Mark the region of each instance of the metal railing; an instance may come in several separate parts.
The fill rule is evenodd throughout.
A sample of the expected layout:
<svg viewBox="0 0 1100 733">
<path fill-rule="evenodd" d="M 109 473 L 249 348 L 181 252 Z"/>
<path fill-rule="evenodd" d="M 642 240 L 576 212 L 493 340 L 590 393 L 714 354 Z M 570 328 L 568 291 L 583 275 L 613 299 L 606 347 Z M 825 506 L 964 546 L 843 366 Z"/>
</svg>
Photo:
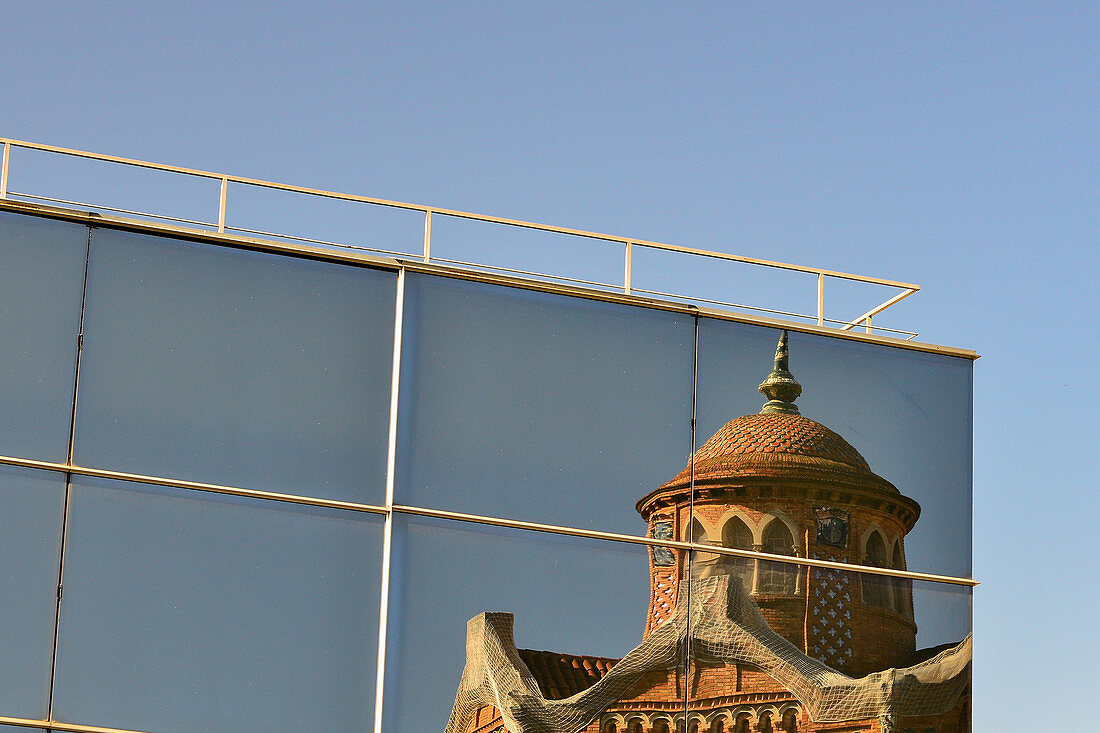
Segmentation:
<svg viewBox="0 0 1100 733">
<path fill-rule="evenodd" d="M 830 270 L 657 242 L 468 212 L 267 181 L 5 138 L 0 138 L 3 148 L 0 175 L 0 199 L 39 201 L 137 216 L 153 220 L 200 227 L 207 232 L 236 233 L 351 249 L 406 258 L 409 253 L 228 225 L 227 218 L 229 184 L 234 184 L 417 212 L 423 215 L 423 244 L 419 258 L 425 263 L 500 272 L 525 278 L 539 278 L 606 289 L 630 295 L 639 294 L 700 303 L 736 310 L 745 310 L 804 320 L 819 326 L 831 326 L 847 332 L 861 326 L 867 333 L 886 332 L 910 340 L 917 336 L 917 332 L 871 325 L 874 317 L 920 289 L 919 285 Z M 10 156 L 13 147 L 220 182 L 216 222 L 185 218 L 54 197 L 9 189 Z M 432 255 L 432 218 L 440 216 L 595 240 L 623 246 L 623 278 L 621 283 L 610 283 L 440 257 Z M 781 270 L 815 275 L 817 282 L 816 314 L 807 314 L 637 287 L 633 283 L 633 257 L 635 248 L 655 250 Z M 883 302 L 850 320 L 825 317 L 825 281 L 830 278 L 886 287 L 899 291 Z"/>
</svg>

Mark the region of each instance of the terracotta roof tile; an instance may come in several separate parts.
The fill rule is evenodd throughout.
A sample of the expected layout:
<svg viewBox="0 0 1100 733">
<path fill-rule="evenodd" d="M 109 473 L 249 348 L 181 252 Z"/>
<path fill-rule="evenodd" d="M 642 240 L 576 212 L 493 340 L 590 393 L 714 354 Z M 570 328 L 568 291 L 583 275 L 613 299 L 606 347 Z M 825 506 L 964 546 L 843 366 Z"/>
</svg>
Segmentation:
<svg viewBox="0 0 1100 733">
<path fill-rule="evenodd" d="M 572 655 L 555 652 L 519 649 L 519 655 L 533 675 L 543 696 L 549 699 L 564 699 L 585 690 L 600 680 L 618 660 L 599 657 Z"/>
<path fill-rule="evenodd" d="M 740 465 L 751 460 L 753 455 L 780 454 L 834 462 L 845 465 L 859 472 L 872 473 L 869 465 L 856 449 L 837 433 L 821 424 L 797 414 L 762 413 L 742 416 L 730 421 L 714 434 L 695 454 L 694 459 L 696 476 L 720 471 L 730 465 Z M 689 475 L 690 465 L 667 485 L 673 485 L 685 481 Z"/>
</svg>

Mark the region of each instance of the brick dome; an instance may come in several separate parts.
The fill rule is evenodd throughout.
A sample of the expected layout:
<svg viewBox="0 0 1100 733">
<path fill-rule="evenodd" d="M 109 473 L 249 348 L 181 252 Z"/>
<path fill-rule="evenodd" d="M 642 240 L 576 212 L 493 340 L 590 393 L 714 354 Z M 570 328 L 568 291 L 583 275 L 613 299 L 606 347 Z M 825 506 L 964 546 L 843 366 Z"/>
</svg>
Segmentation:
<svg viewBox="0 0 1100 733">
<path fill-rule="evenodd" d="M 745 469 L 778 464 L 829 467 L 842 471 L 873 475 L 867 462 L 854 447 L 838 434 L 825 426 L 801 415 L 772 412 L 741 416 L 730 421 L 711 437 L 694 455 L 694 468 L 696 481 L 740 473 Z M 691 466 L 690 462 L 666 487 L 690 481 Z"/>
<path fill-rule="evenodd" d="M 805 482 L 843 486 L 848 490 L 863 491 L 900 498 L 912 505 L 914 521 L 920 509 L 915 502 L 902 496 L 891 483 L 873 473 L 867 462 L 854 447 L 838 434 L 820 423 L 802 416 L 794 402 L 802 392 L 802 387 L 789 370 L 788 335 L 784 330 L 777 347 L 773 369 L 758 389 L 769 398 L 759 414 L 744 415 L 729 421 L 697 450 L 688 465 L 673 478 L 638 502 L 638 509 L 645 517 L 658 498 L 670 499 L 690 488 L 694 476 L 695 485 L 711 487 L 786 484 Z"/>
<path fill-rule="evenodd" d="M 826 459 L 842 463 L 869 472 L 869 465 L 856 449 L 838 434 L 821 424 L 797 414 L 763 413 L 743 416 L 730 421 L 696 452 L 696 468 L 726 456 L 744 455 L 758 453 L 784 453 Z"/>
</svg>

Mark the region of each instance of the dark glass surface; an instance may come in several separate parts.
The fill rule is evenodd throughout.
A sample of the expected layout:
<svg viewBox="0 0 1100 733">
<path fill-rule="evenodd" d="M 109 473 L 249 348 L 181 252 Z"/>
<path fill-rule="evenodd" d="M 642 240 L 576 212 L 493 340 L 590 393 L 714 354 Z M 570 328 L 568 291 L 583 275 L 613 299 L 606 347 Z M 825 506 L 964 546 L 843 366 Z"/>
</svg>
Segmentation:
<svg viewBox="0 0 1100 733">
<path fill-rule="evenodd" d="M 81 225 L 0 211 L 0 416 L 0 454 L 59 462 L 67 460 L 88 229 Z"/>
<path fill-rule="evenodd" d="M 383 503 L 388 432 L 396 278 L 395 273 L 244 251 L 109 230 L 95 230 L 92 243 L 75 450 L 78 463 L 132 472 L 376 504 Z"/>
<path fill-rule="evenodd" d="M 904 538 L 904 565 L 909 570 L 960 577 L 971 576 L 972 482 L 972 362 L 966 359 L 795 332 L 789 334 L 789 368 L 803 389 L 796 402 L 801 415 L 832 430 L 861 454 L 874 472 L 920 505 L 919 519 Z M 771 371 L 780 330 L 704 318 L 700 319 L 696 446 L 701 446 L 726 423 L 736 417 L 758 413 L 766 399 L 756 388 Z M 874 526 L 868 517 L 851 515 L 852 553 L 866 553 L 855 544 Z M 838 497 L 818 499 L 808 510 L 833 507 Z M 895 537 L 887 536 L 887 551 Z"/>
<path fill-rule="evenodd" d="M 0 666 L 0 715 L 44 720 L 47 713 L 51 670 L 58 575 L 64 503 L 64 474 L 0 465 L 0 574 L 5 588 L 3 600 L 0 604 L 0 647 L 5 661 Z"/>
<path fill-rule="evenodd" d="M 410 273 L 406 283 L 397 475 L 395 502 L 501 517 L 642 535 L 646 527 L 634 508 L 635 502 L 675 475 L 689 459 L 693 376 L 694 319 L 678 314 Z"/>
<path fill-rule="evenodd" d="M 64 598 L 60 630 L 54 714 L 61 721 L 140 730 L 172 731 L 324 731 L 369 729 L 373 720 L 383 518 L 375 515 L 226 497 L 118 482 L 78 479 L 72 488 L 64 573 Z"/>
<path fill-rule="evenodd" d="M 514 614 L 515 643 L 518 648 L 546 652 L 535 665 L 541 685 L 550 679 L 549 661 L 567 655 L 565 666 L 594 669 L 598 658 L 620 659 L 642 642 L 650 596 L 648 548 L 634 544 L 594 540 L 397 514 L 394 518 L 394 542 L 386 665 L 384 731 L 443 730 L 453 707 L 466 660 L 467 623 L 485 611 Z M 577 686 L 571 673 L 556 688 L 561 697 Z M 682 707 L 682 698 L 671 692 L 672 707 Z M 673 658 L 668 667 L 678 666 Z"/>
</svg>

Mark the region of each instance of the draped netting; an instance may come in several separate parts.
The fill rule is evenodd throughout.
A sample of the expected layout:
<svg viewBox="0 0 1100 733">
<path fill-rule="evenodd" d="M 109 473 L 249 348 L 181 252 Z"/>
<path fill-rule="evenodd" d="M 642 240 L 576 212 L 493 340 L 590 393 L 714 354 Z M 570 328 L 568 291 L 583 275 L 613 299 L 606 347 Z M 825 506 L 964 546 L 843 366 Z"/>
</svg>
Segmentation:
<svg viewBox="0 0 1100 733">
<path fill-rule="evenodd" d="M 479 708 L 492 705 L 501 712 L 504 724 L 511 733 L 574 733 L 584 728 L 631 690 L 645 673 L 672 669 L 682 664 L 689 637 L 693 657 L 704 664 L 746 664 L 758 667 L 786 688 L 801 702 L 812 721 L 819 723 L 878 719 L 888 728 L 902 716 L 938 715 L 953 709 L 970 681 L 971 637 L 912 667 L 883 670 L 855 680 L 808 656 L 770 628 L 753 599 L 734 578 L 724 575 L 691 581 L 690 603 L 680 603 L 673 615 L 616 664 L 594 685 L 566 699 L 547 700 L 517 651 L 513 635 L 513 616 L 506 613 L 483 613 L 467 622 L 467 661 L 445 733 L 467 733 Z"/>
</svg>

